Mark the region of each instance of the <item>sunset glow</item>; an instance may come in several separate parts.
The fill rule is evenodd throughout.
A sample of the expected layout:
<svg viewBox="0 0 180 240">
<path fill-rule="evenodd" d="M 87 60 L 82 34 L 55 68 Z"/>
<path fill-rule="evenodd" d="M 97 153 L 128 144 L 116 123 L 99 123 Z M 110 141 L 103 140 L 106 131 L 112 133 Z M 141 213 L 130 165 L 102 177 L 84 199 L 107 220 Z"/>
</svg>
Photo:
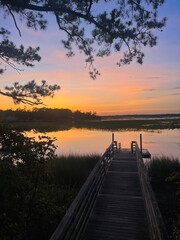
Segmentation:
<svg viewBox="0 0 180 240">
<path fill-rule="evenodd" d="M 33 79 L 37 81 L 45 80 L 50 84 L 60 84 L 61 90 L 52 98 L 48 98 L 43 100 L 46 107 L 51 108 L 68 108 L 72 110 L 91 111 L 101 115 L 121 114 L 176 113 L 180 113 L 180 29 L 179 25 L 180 19 L 180 0 L 167 1 L 161 11 L 160 15 L 167 16 L 168 20 L 167 24 L 163 32 L 157 33 L 158 37 L 158 45 L 151 49 L 145 49 L 145 59 L 142 66 L 135 63 L 120 68 L 115 65 L 118 60 L 117 54 L 112 54 L 110 57 L 96 60 L 95 64 L 101 74 L 96 80 L 92 80 L 89 76 L 87 68 L 84 61 L 84 56 L 77 53 L 75 57 L 69 59 L 65 55 L 66 53 L 60 44 L 61 34 L 58 30 L 53 21 L 50 22 L 48 30 L 43 32 L 40 31 L 34 32 L 21 25 L 22 37 L 20 38 L 17 31 L 12 24 L 12 20 L 3 20 L 7 28 L 12 28 L 12 38 L 19 44 L 23 43 L 27 46 L 41 46 L 40 54 L 42 58 L 41 62 L 36 64 L 34 68 L 26 68 L 22 67 L 25 71 L 19 73 L 13 70 L 8 67 L 6 72 L 1 76 L 0 85 L 1 90 L 5 86 L 17 81 L 21 83 L 25 83 Z M 9 109 L 24 108 L 26 105 L 14 105 L 12 99 L 0 95 L 0 109 Z"/>
</svg>

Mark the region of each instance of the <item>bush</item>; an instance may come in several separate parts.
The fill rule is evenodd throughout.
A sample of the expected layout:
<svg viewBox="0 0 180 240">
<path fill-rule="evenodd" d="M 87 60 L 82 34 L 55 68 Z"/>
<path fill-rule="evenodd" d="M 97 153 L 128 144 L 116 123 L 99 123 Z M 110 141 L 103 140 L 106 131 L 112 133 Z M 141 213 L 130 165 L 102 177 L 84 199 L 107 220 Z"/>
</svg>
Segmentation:
<svg viewBox="0 0 180 240">
<path fill-rule="evenodd" d="M 180 178 L 180 162 L 178 159 L 170 158 L 163 156 L 162 157 L 154 158 L 147 163 L 148 172 L 151 180 L 151 184 L 156 196 L 158 203 L 160 209 L 166 225 L 169 234 L 172 240 L 179 240 L 180 218 L 180 200 L 179 196 Z"/>
<path fill-rule="evenodd" d="M 20 240 L 49 239 L 55 229 L 72 201 L 98 159 L 98 155 L 60 157 L 59 159 L 55 154 L 55 147 L 53 143 L 54 140 L 47 137 L 40 137 L 38 142 L 33 138 L 28 138 L 22 133 L 1 128 L 0 133 L 0 224 L 0 240 L 9 240 L 13 239 Z"/>
</svg>

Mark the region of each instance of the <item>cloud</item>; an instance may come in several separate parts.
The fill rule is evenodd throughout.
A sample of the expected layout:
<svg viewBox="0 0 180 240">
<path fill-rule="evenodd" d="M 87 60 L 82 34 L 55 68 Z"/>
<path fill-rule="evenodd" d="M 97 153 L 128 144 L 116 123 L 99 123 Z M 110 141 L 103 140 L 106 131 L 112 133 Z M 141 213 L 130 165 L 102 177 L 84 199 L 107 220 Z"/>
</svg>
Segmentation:
<svg viewBox="0 0 180 240">
<path fill-rule="evenodd" d="M 180 93 L 171 93 L 173 94 L 169 94 L 175 96 L 180 95 Z"/>
<path fill-rule="evenodd" d="M 146 79 L 160 79 L 160 77 L 156 76 L 150 76 L 148 77 L 144 78 Z"/>
<path fill-rule="evenodd" d="M 145 91 L 156 91 L 158 89 L 152 88 L 146 88 L 148 89 L 144 89 L 140 90 L 144 92 Z"/>
<path fill-rule="evenodd" d="M 180 86 L 176 87 L 172 88 L 176 90 L 180 89 Z"/>
<path fill-rule="evenodd" d="M 157 99 L 157 97 L 147 96 L 149 97 L 144 98 L 147 99 Z"/>
</svg>

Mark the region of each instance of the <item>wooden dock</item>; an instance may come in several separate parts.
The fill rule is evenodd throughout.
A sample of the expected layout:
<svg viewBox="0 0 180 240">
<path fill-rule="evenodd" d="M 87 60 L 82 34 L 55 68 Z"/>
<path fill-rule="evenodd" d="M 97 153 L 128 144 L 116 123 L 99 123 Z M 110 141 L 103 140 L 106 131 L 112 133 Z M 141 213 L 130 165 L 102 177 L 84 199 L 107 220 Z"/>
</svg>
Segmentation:
<svg viewBox="0 0 180 240">
<path fill-rule="evenodd" d="M 113 136 L 113 141 L 99 160 L 74 200 L 62 220 L 53 234 L 50 240 L 168 240 L 168 238 L 161 216 L 158 206 L 153 194 L 143 160 L 143 151 L 139 149 L 137 142 L 133 141 L 131 143 L 131 147 L 129 150 L 119 148 Z M 145 155 L 147 157 L 151 154 L 149 153 Z"/>
<path fill-rule="evenodd" d="M 84 233 L 82 239 L 86 240 L 104 240 L 108 239 L 115 240 L 149 240 L 149 233 L 147 220 L 145 207 L 143 198 L 139 179 L 138 172 L 137 162 L 135 156 L 129 151 L 122 151 L 115 154 L 108 170 L 105 177 L 101 188 L 97 197 L 97 199 L 91 214 Z"/>
</svg>

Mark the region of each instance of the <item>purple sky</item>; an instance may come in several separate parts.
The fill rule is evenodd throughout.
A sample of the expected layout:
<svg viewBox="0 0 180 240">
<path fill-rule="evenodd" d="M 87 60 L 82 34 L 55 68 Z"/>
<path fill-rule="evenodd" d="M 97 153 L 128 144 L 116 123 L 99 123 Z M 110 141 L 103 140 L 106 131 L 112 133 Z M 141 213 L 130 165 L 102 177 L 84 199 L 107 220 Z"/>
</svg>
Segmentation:
<svg viewBox="0 0 180 240">
<path fill-rule="evenodd" d="M 161 113 L 180 113 L 180 28 L 179 24 L 180 20 L 180 0 L 166 0 L 165 4 L 160 12 L 160 16 L 165 16 L 168 18 L 167 25 L 162 32 L 158 33 L 158 45 L 153 48 L 149 48 L 145 49 L 145 56 L 144 64 L 141 66 L 135 63 L 120 68 L 115 65 L 118 60 L 117 54 L 112 54 L 110 57 L 96 60 L 96 65 L 102 74 L 96 80 L 92 80 L 89 76 L 87 68 L 84 61 L 84 56 L 77 53 L 75 57 L 69 59 L 65 56 L 66 52 L 63 48 L 60 42 L 63 35 L 59 30 L 53 18 L 49 17 L 50 21 L 47 31 L 35 31 L 25 28 L 23 24 L 18 25 L 22 33 L 22 37 L 20 38 L 17 31 L 14 26 L 12 19 L 4 20 L 1 19 L 1 23 L 12 31 L 12 38 L 18 45 L 22 43 L 27 46 L 41 46 L 40 54 L 42 58 L 41 62 L 36 64 L 35 68 L 24 68 L 24 71 L 19 74 L 12 69 L 8 68 L 5 74 L 1 75 L 0 88 L 17 81 L 24 83 L 33 79 L 37 81 L 44 79 L 51 84 L 58 84 L 62 87 L 53 99 L 45 99 L 44 101 L 47 107 L 55 108 L 69 108 L 73 110 L 79 109 L 83 111 L 95 111 L 99 114 L 116 114 Z M 24 107 L 24 105 L 14 105 L 11 99 L 0 95 L 1 109 Z"/>
</svg>

